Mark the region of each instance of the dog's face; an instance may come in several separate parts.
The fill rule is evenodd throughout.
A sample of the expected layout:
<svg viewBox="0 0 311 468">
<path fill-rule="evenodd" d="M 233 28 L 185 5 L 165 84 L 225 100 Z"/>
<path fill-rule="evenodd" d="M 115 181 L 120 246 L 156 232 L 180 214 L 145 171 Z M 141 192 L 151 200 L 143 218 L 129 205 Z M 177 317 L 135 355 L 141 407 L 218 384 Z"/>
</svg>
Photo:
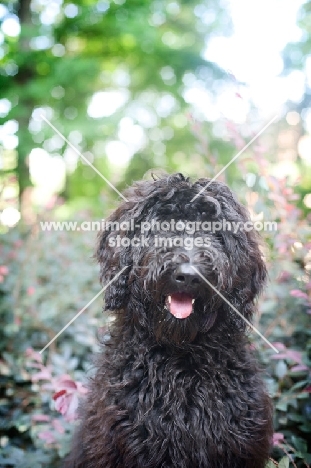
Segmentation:
<svg viewBox="0 0 311 468">
<path fill-rule="evenodd" d="M 139 182 L 125 192 L 127 200 L 106 221 L 106 229 L 100 234 L 97 255 L 101 268 L 101 278 L 104 285 L 113 279 L 122 268 L 127 267 L 124 271 L 107 289 L 105 295 L 105 309 L 116 311 L 121 320 L 143 329 L 161 343 L 180 344 L 194 341 L 198 333 L 211 333 L 216 327 L 227 326 L 243 329 L 246 325 L 226 300 L 249 320 L 254 312 L 254 300 L 262 288 L 266 275 L 266 271 L 259 247 L 257 233 L 249 228 L 249 216 L 245 208 L 239 204 L 228 187 L 221 183 L 202 178 L 193 184 L 179 173 L 156 180 Z M 208 183 L 207 188 L 197 197 L 193 199 Z"/>
</svg>

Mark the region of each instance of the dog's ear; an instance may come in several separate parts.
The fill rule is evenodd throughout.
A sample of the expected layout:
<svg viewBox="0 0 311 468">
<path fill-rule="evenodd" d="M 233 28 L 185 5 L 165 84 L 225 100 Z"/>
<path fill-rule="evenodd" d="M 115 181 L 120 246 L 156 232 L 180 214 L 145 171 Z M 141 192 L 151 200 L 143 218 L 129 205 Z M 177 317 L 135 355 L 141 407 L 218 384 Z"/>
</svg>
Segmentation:
<svg viewBox="0 0 311 468">
<path fill-rule="evenodd" d="M 143 218 L 145 210 L 151 207 L 149 199 L 155 192 L 156 183 L 148 181 L 139 181 L 134 184 L 124 192 L 125 199 L 113 213 L 105 220 L 104 229 L 99 235 L 95 256 L 100 264 L 100 279 L 103 286 L 109 285 L 105 291 L 105 310 L 118 310 L 125 307 L 130 297 L 130 290 L 131 274 L 134 262 L 133 255 L 134 248 L 131 246 L 131 242 L 135 235 L 137 230 L 136 228 Z"/>
<path fill-rule="evenodd" d="M 95 256 L 100 264 L 100 279 L 103 286 L 109 284 L 105 292 L 105 310 L 118 310 L 125 307 L 130 297 L 130 290 L 131 272 L 133 265 L 133 249 L 131 245 L 131 241 L 135 235 L 136 227 L 143 217 L 143 213 L 148 206 L 148 201 L 155 191 L 156 182 L 144 181 L 139 181 L 134 184 L 124 192 L 124 200 L 119 206 L 105 221 L 104 230 L 99 234 L 97 248 Z M 118 275 L 122 270 L 122 274 Z"/>
<path fill-rule="evenodd" d="M 223 238 L 225 242 L 230 242 L 232 255 L 232 267 L 235 271 L 235 275 L 239 284 L 236 290 L 237 297 L 239 297 L 240 306 L 246 317 L 250 319 L 255 310 L 255 300 L 262 290 L 266 281 L 267 271 L 261 248 L 262 240 L 258 232 L 253 229 L 249 229 L 251 221 L 247 208 L 241 205 L 229 188 L 228 191 L 223 193 L 227 203 L 221 201 L 222 211 L 224 218 L 232 223 L 239 223 L 240 228 L 236 234 L 223 232 Z"/>
<path fill-rule="evenodd" d="M 250 322 L 253 316 L 257 310 L 257 305 L 256 300 L 262 291 L 266 281 L 267 275 L 267 271 L 263 256 L 259 246 L 259 236 L 253 236 L 258 233 L 251 232 L 247 237 L 248 241 L 245 245 L 245 249 L 249 249 L 240 264 L 237 271 L 237 276 L 239 279 L 239 285 L 234 289 L 233 294 L 237 300 L 237 307 Z"/>
<path fill-rule="evenodd" d="M 229 252 L 230 269 L 233 280 L 233 295 L 236 299 L 236 304 L 244 311 L 242 312 L 250 318 L 254 311 L 254 301 L 262 290 L 266 280 L 267 272 L 260 246 L 261 240 L 259 234 L 253 230 L 246 230 L 244 228 L 250 220 L 249 212 L 237 199 L 229 187 L 220 182 L 207 179 L 200 179 L 196 184 L 205 189 L 199 196 L 208 203 L 209 198 L 214 197 L 219 204 L 220 209 L 214 213 L 215 220 L 220 221 L 228 221 L 231 225 L 242 226 L 236 233 L 229 230 L 224 230 L 219 233 L 222 238 L 226 252 Z"/>
<path fill-rule="evenodd" d="M 241 294 L 246 303 L 252 303 L 262 291 L 266 281 L 267 275 L 267 271 L 263 256 L 259 246 L 260 244 L 260 239 L 256 232 L 249 232 L 246 237 L 247 239 L 247 243 L 245 247 L 247 249 L 246 258 L 247 263 L 245 267 L 241 266 L 241 271 L 245 272 L 244 275 L 245 279 L 241 289 Z"/>
<path fill-rule="evenodd" d="M 128 241 L 134 233 L 131 232 L 130 219 L 126 220 L 128 211 L 126 201 L 119 206 L 119 207 L 110 217 L 105 220 L 104 230 L 99 234 L 97 247 L 95 255 L 100 265 L 100 279 L 103 286 L 109 285 L 105 291 L 105 310 L 117 310 L 122 309 L 125 305 L 129 295 L 128 280 L 132 265 L 131 245 L 128 245 Z"/>
</svg>

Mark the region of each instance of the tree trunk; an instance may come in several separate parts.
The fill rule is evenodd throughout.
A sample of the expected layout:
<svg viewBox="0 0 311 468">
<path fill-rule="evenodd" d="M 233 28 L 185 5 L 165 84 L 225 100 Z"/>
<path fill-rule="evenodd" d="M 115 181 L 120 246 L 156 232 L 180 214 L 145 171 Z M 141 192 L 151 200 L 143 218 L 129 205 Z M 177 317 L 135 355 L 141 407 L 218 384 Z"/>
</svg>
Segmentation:
<svg viewBox="0 0 311 468">
<path fill-rule="evenodd" d="M 33 104 L 23 91 L 24 86 L 34 77 L 35 70 L 30 68 L 32 64 L 28 62 L 27 58 L 30 54 L 29 34 L 25 35 L 24 30 L 26 26 L 27 30 L 32 24 L 30 5 L 32 0 L 19 0 L 17 4 L 17 14 L 20 22 L 21 32 L 19 42 L 19 54 L 21 57 L 21 63 L 17 74 L 15 77 L 15 82 L 18 88 L 18 120 L 19 126 L 18 135 L 19 143 L 17 153 L 17 176 L 19 191 L 19 203 L 21 212 L 23 213 L 23 195 L 26 188 L 31 185 L 27 160 L 28 155 L 31 150 L 33 143 L 31 136 L 28 129 L 30 119 L 33 109 Z"/>
</svg>

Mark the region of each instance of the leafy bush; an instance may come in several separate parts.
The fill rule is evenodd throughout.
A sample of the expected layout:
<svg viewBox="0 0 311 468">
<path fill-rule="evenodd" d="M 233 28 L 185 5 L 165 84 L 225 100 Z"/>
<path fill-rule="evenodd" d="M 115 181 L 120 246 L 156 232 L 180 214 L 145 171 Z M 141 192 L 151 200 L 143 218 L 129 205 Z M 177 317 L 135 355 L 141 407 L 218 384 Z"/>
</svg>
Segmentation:
<svg viewBox="0 0 311 468">
<path fill-rule="evenodd" d="M 269 160 L 266 149 L 256 143 L 252 151 L 252 163 L 245 159 L 236 161 L 245 181 L 251 180 L 251 188 L 245 195 L 249 208 L 255 219 L 263 221 L 277 221 L 277 232 L 262 232 L 266 245 L 265 251 L 269 275 L 269 284 L 259 304 L 260 319 L 254 324 L 277 349 L 279 354 L 274 353 L 255 333 L 253 336 L 266 372 L 267 385 L 274 402 L 275 411 L 274 418 L 274 448 L 273 456 L 277 461 L 286 454 L 279 466 L 284 467 L 290 462 L 291 466 L 302 467 L 311 463 L 311 446 L 310 442 L 311 424 L 311 331 L 310 327 L 311 315 L 311 234 L 310 221 L 298 207 L 301 198 L 294 191 L 293 186 L 298 188 L 298 180 L 271 176 L 273 165 Z M 231 127 L 235 141 L 239 141 L 235 128 Z M 240 140 L 238 149 L 242 148 L 246 142 Z M 271 460 L 270 466 L 275 466 Z"/>
<path fill-rule="evenodd" d="M 264 298 L 261 304 L 261 322 L 265 329 L 265 336 L 272 341 L 280 354 L 272 354 L 267 350 L 262 350 L 262 357 L 270 377 L 267 382 L 275 404 L 275 455 L 278 459 L 282 454 L 286 453 L 295 466 L 304 466 L 311 463 L 311 447 L 310 443 L 311 423 L 311 332 L 310 328 L 311 310 L 311 283 L 310 279 L 311 261 L 310 227 L 308 222 L 296 208 L 292 201 L 294 197 L 291 189 L 286 184 L 273 184 L 277 191 L 269 192 L 274 205 L 270 207 L 278 222 L 278 232 L 274 238 L 270 239 L 271 247 L 271 255 L 268 263 L 270 282 Z"/>
<path fill-rule="evenodd" d="M 91 355 L 97 350 L 96 337 L 98 327 L 105 331 L 106 324 L 100 313 L 102 306 L 100 297 L 95 301 L 41 354 L 35 353 L 32 349 L 41 350 L 100 290 L 97 265 L 92 257 L 95 243 L 95 233 L 85 232 L 42 232 L 35 226 L 26 232 L 21 232 L 16 229 L 3 236 L 0 254 L 1 258 L 0 309 L 1 318 L 0 341 L 1 350 L 0 367 L 1 378 L 0 383 L 1 398 L 0 403 L 1 424 L 0 431 L 0 466 L 33 467 L 55 467 L 58 459 L 68 451 L 69 443 L 74 427 L 73 423 L 66 420 L 55 410 L 53 394 L 60 390 L 59 381 L 63 387 L 70 385 L 70 374 L 75 381 L 85 380 L 90 367 Z"/>
</svg>

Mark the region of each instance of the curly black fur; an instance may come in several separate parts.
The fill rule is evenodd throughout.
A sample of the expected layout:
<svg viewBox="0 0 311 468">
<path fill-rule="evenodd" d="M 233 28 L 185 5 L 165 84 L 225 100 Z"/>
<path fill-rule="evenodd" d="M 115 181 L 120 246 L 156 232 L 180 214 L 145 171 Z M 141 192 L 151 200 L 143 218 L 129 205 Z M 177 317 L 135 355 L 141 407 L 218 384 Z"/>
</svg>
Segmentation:
<svg viewBox="0 0 311 468">
<path fill-rule="evenodd" d="M 254 301 L 264 285 L 266 271 L 255 231 L 234 233 L 228 230 L 209 234 L 210 246 L 186 250 L 182 247 L 156 249 L 152 246 L 109 247 L 109 239 L 116 236 L 132 238 L 139 235 L 138 231 L 125 230 L 117 232 L 105 230 L 99 237 L 97 257 L 101 267 L 101 280 L 105 285 L 126 265 L 126 271 L 108 287 L 105 296 L 105 309 L 115 311 L 115 319 L 111 331 L 111 336 L 97 362 L 97 372 L 90 384 L 89 395 L 81 410 L 82 422 L 66 467 L 77 468 L 263 468 L 268 458 L 272 436 L 271 405 L 246 336 L 247 324 L 197 274 L 188 285 L 180 285 L 176 273 L 178 267 L 193 266 L 213 285 L 250 321 L 256 309 Z M 127 198 L 110 217 L 110 221 L 127 221 L 133 217 L 136 225 L 143 221 L 160 220 L 215 221 L 225 219 L 232 222 L 249 221 L 248 212 L 236 199 L 228 187 L 220 182 L 212 181 L 204 192 L 192 202 L 190 201 L 210 180 L 200 179 L 194 183 L 179 173 L 151 181 L 142 181 L 135 184 L 124 193 Z M 185 289 L 195 300 L 193 312 L 188 318 L 178 319 L 169 312 L 166 302 L 168 295 Z M 149 230 L 147 238 L 154 241 L 156 232 Z M 206 236 L 206 232 L 195 232 L 191 237 Z"/>
</svg>

